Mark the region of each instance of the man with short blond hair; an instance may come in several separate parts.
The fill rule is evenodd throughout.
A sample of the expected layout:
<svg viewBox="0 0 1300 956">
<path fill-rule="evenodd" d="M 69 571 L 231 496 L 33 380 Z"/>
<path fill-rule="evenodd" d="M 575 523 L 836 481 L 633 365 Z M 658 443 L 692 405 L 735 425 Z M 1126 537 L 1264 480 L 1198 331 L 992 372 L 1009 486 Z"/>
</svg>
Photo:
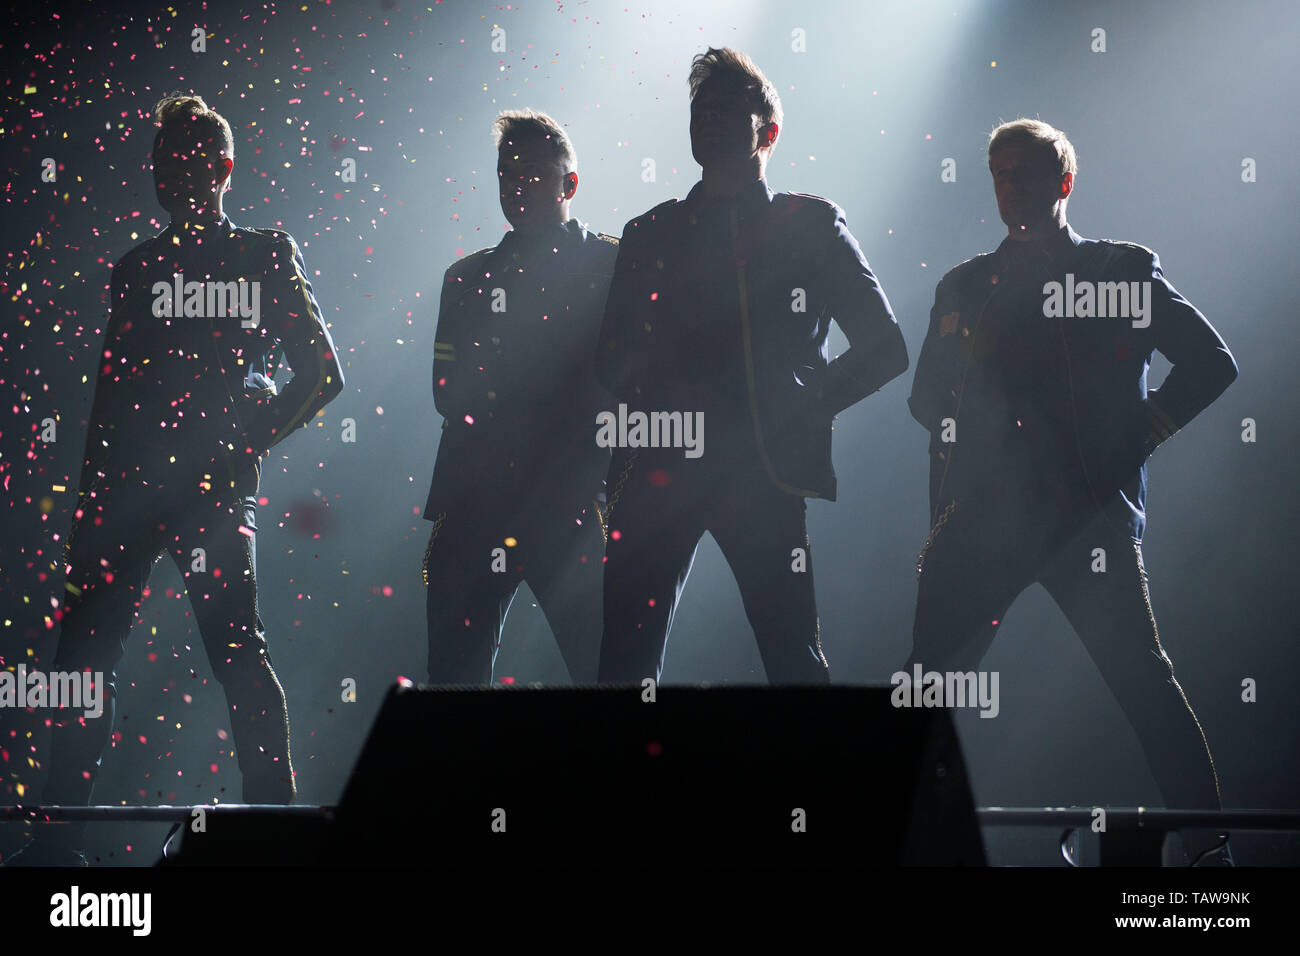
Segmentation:
<svg viewBox="0 0 1300 956">
<path fill-rule="evenodd" d="M 1158 256 L 1144 245 L 1082 238 L 1066 222 L 1066 205 L 1074 187 L 1078 160 L 1066 134 L 1043 122 L 1023 119 L 997 127 L 989 138 L 988 157 L 998 208 L 1008 234 L 996 251 L 976 256 L 949 271 L 939 283 L 909 402 L 912 415 L 931 432 L 931 529 L 918 560 L 919 585 L 911 656 L 903 670 L 966 671 L 977 668 L 1013 600 L 1031 583 L 1041 582 L 1065 613 L 1136 732 L 1168 807 L 1219 809 L 1218 780 L 1204 734 L 1177 679 L 1157 633 L 1140 543 L 1145 525 L 1146 458 L 1208 405 L 1237 377 L 1235 360 L 1213 327 L 1164 277 Z M 1185 843 L 1193 860 L 1229 860 L 1225 836 L 1185 830 Z M 1158 389 L 1147 389 L 1147 367 L 1158 349 L 1174 366 Z"/>
<path fill-rule="evenodd" d="M 255 554 L 260 459 L 310 419 L 343 389 L 342 368 L 294 238 L 282 230 L 237 227 L 222 209 L 235 164 L 230 124 L 199 96 L 177 94 L 158 102 L 152 159 L 156 200 L 171 217 L 168 227 L 123 255 L 112 271 L 111 306 L 85 445 L 78 504 L 66 546 L 67 589 L 54 671 L 104 673 L 104 716 L 55 722 L 44 803 L 83 806 L 91 795 L 115 718 L 116 670 L 156 561 L 168 553 L 182 574 L 211 667 L 227 698 L 234 746 L 247 803 L 291 803 L 296 795 L 285 695 L 273 667 L 259 609 Z M 50 844 L 25 851 L 20 862 L 79 862 L 84 824 L 73 823 Z M 287 358 L 294 375 L 281 391 L 273 381 L 280 354 Z"/>
</svg>

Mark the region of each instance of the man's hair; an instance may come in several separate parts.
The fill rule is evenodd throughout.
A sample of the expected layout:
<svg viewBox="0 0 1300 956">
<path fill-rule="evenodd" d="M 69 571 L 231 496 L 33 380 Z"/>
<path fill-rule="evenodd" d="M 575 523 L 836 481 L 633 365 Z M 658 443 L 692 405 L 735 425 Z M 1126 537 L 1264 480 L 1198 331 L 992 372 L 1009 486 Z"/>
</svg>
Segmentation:
<svg viewBox="0 0 1300 956">
<path fill-rule="evenodd" d="M 568 136 L 554 119 L 546 113 L 526 108 L 502 111 L 497 117 L 492 128 L 494 143 L 499 152 L 504 144 L 517 143 L 532 139 L 542 139 L 548 143 L 555 158 L 559 160 L 565 173 L 577 170 L 576 152 Z"/>
<path fill-rule="evenodd" d="M 1007 146 L 1028 146 L 1040 152 L 1046 160 L 1056 164 L 1059 178 L 1068 173 L 1072 175 L 1077 173 L 1077 160 L 1075 150 L 1063 131 L 1039 120 L 1021 118 L 998 126 L 989 134 L 988 155 L 990 162 L 994 151 Z"/>
<path fill-rule="evenodd" d="M 224 156 L 234 159 L 234 142 L 231 129 L 226 119 L 206 104 L 201 96 L 176 93 L 168 96 L 159 101 L 154 108 L 154 118 L 159 127 L 158 138 L 173 132 L 179 133 L 188 130 L 194 130 L 206 141 L 217 145 Z"/>
<path fill-rule="evenodd" d="M 750 112 L 759 117 L 762 125 L 775 122 L 779 127 L 783 119 L 782 106 L 776 89 L 752 60 L 742 52 L 727 48 L 711 48 L 693 58 L 688 80 L 692 102 L 704 85 L 717 83 L 727 89 L 739 92 Z"/>
</svg>

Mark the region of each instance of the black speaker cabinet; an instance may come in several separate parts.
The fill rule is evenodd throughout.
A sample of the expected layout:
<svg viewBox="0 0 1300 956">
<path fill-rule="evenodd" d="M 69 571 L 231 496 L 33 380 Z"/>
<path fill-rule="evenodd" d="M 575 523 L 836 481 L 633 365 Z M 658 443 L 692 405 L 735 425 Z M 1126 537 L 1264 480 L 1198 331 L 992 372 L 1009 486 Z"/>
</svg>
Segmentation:
<svg viewBox="0 0 1300 956">
<path fill-rule="evenodd" d="M 342 864 L 499 866 L 596 863 L 608 867 L 888 865 L 981 865 L 985 863 L 972 799 L 951 718 L 945 709 L 894 708 L 888 687 L 659 687 L 652 702 L 640 688 L 506 689 L 430 689 L 398 686 L 389 692 L 339 805 L 331 845 L 317 847 L 329 862 Z"/>
</svg>

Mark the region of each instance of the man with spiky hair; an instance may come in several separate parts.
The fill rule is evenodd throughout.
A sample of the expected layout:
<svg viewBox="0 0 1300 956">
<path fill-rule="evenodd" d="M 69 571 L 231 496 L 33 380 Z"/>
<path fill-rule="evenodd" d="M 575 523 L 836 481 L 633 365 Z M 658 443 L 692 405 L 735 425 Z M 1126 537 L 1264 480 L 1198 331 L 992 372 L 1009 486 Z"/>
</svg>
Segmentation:
<svg viewBox="0 0 1300 956">
<path fill-rule="evenodd" d="M 712 533 L 736 577 L 769 683 L 824 684 L 830 680 L 817 620 L 805 498 L 836 498 L 831 449 L 832 418 L 907 370 L 906 347 L 885 295 L 836 203 L 812 195 L 772 192 L 763 176 L 784 118 L 775 88 L 745 53 L 714 47 L 694 58 L 689 76 L 691 144 L 703 175 L 684 200 L 664 202 L 626 224 L 602 329 L 596 369 L 619 403 L 644 414 L 703 414 L 702 454 L 687 457 L 680 448 L 646 447 L 632 436 L 616 452 L 610 469 L 604 628 L 600 672 L 601 682 L 638 683 L 660 677 L 672 615 L 705 530 Z M 829 362 L 827 344 L 832 319 L 849 338 L 850 349 Z"/>
<path fill-rule="evenodd" d="M 341 391 L 344 378 L 334 345 L 312 292 L 301 251 L 283 230 L 238 228 L 222 210 L 234 165 L 234 145 L 229 122 L 197 96 L 173 95 L 156 104 L 153 173 L 158 202 L 171 217 L 167 228 L 125 254 L 112 271 L 110 316 L 100 360 L 74 520 L 66 545 L 67 591 L 53 670 L 103 673 L 107 686 L 100 718 L 62 718 L 54 724 L 44 804 L 87 804 L 115 718 L 115 671 L 156 561 L 169 553 L 183 575 L 210 664 L 226 695 L 246 803 L 290 803 L 295 795 L 285 695 L 273 668 L 258 608 L 255 556 L 256 510 L 261 458 Z M 72 862 L 85 834 L 79 826 L 63 832 L 59 850 Z M 295 374 L 277 395 L 274 354 L 284 354 Z"/>
<path fill-rule="evenodd" d="M 591 360 L 617 251 L 617 239 L 593 231 L 569 212 L 579 183 L 576 155 L 569 137 L 551 116 L 527 109 L 501 112 L 494 124 L 500 206 L 511 227 L 498 244 L 454 262 L 446 271 L 442 287 L 433 366 L 433 402 L 444 420 L 424 517 L 434 523 L 425 555 L 429 681 L 436 684 L 490 684 L 507 613 L 520 583 L 527 581 L 550 625 L 571 680 L 582 685 L 595 682 L 601 623 L 602 534 L 596 510 L 610 453 L 593 442 L 594 421 L 609 400 L 594 376 Z"/>
<path fill-rule="evenodd" d="M 1164 277 L 1158 255 L 1142 245 L 1080 237 L 1065 219 L 1077 172 L 1076 152 L 1063 132 L 1038 120 L 1022 119 L 997 126 L 988 143 L 988 163 L 1006 237 L 994 252 L 977 256 L 950 270 L 939 283 L 909 402 L 913 416 L 931 432 L 931 530 L 918 561 L 919 583 L 912 654 L 903 671 L 973 671 L 984 657 L 1012 601 L 1034 581 L 1042 584 L 1067 616 L 1136 732 L 1168 807 L 1188 809 L 1219 809 L 1218 780 L 1202 729 L 1177 679 L 1156 629 L 1140 542 L 1145 528 L 1146 458 L 1218 397 L 1237 375 L 1235 360 L 1214 328 Z M 1183 835 L 1192 860 L 1227 862 L 1226 837 L 1187 829 Z M 1147 389 L 1148 366 L 1157 349 L 1174 364 L 1159 389 Z"/>
</svg>

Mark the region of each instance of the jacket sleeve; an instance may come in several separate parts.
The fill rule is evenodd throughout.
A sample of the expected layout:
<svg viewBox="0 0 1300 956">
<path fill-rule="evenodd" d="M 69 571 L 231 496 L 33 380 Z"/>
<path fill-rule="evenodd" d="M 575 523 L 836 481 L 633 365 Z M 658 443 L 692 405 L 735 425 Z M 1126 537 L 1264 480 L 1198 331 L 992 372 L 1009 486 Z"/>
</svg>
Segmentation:
<svg viewBox="0 0 1300 956">
<path fill-rule="evenodd" d="M 1173 364 L 1159 389 L 1148 391 L 1147 398 L 1153 437 L 1158 444 L 1180 429 L 1220 396 L 1238 375 L 1238 367 L 1226 344 L 1206 318 L 1168 282 L 1162 271 L 1158 256 L 1144 249 L 1140 280 L 1151 282 L 1150 315 L 1155 348 Z"/>
<path fill-rule="evenodd" d="M 826 369 L 819 390 L 828 413 L 834 415 L 877 390 L 908 369 L 909 361 L 903 336 L 879 281 L 872 272 L 856 239 L 848 229 L 844 211 L 832 203 L 833 220 L 829 224 L 822 260 L 831 315 L 849 340 L 850 348 L 833 360 Z"/>
<path fill-rule="evenodd" d="M 458 297 L 462 291 L 461 272 L 454 263 L 444 274 L 435 335 L 433 370 L 433 395 L 436 410 L 448 421 L 460 421 L 472 411 L 471 391 L 474 381 L 472 344 L 465 328 L 465 316 L 457 306 Z"/>
<path fill-rule="evenodd" d="M 953 403 L 942 394 L 949 382 L 955 381 L 958 362 L 956 324 L 959 317 L 951 279 L 946 276 L 937 286 L 926 335 L 918 358 L 911 392 L 908 399 L 909 410 L 914 418 L 932 434 L 939 428 L 945 411 Z M 952 322 L 952 328 L 945 328 L 944 322 Z"/>
<path fill-rule="evenodd" d="M 641 265 L 638 260 L 640 241 L 638 220 L 634 219 L 626 223 L 620 241 L 598 336 L 595 363 L 596 379 L 617 399 L 625 399 L 641 381 L 642 362 L 637 360 L 640 353 L 636 346 L 635 322 L 637 310 L 635 298 L 641 277 Z"/>
<path fill-rule="evenodd" d="M 129 289 L 127 260 L 122 259 L 113 270 L 110 286 L 110 305 L 104 339 L 98 362 L 94 396 L 87 429 L 82 466 L 85 483 L 93 482 L 97 473 L 103 470 L 111 443 L 117 439 L 116 430 L 118 422 L 112 420 L 122 403 L 117 400 L 117 393 L 123 386 L 120 381 L 122 353 L 121 343 L 124 323 L 129 315 L 125 304 Z"/>
<path fill-rule="evenodd" d="M 248 446 L 256 452 L 273 448 L 293 431 L 309 422 L 319 410 L 340 393 L 344 384 L 344 376 L 334 343 L 313 294 L 301 252 L 292 237 L 281 233 L 273 246 L 265 280 L 271 289 L 271 332 L 282 347 L 294 376 L 278 395 L 258 402 L 245 429 Z"/>
<path fill-rule="evenodd" d="M 1159 389 L 1148 391 L 1141 413 L 1128 423 L 1094 477 L 1094 490 L 1104 501 L 1138 471 L 1157 447 L 1214 401 L 1237 376 L 1237 364 L 1220 336 L 1201 313 L 1173 288 L 1164 276 L 1156 253 L 1138 246 L 1122 263 L 1122 279 L 1150 282 L 1149 317 L 1152 343 L 1173 365 Z"/>
<path fill-rule="evenodd" d="M 602 239 L 588 240 L 583 273 L 577 277 L 578 288 L 572 295 L 573 308 L 580 309 L 581 317 L 574 336 L 567 338 L 559 373 L 568 377 L 571 383 L 567 393 L 575 406 L 594 423 L 597 412 L 610 408 L 611 393 L 597 377 L 595 360 L 599 357 L 599 341 L 620 244 Z"/>
</svg>

